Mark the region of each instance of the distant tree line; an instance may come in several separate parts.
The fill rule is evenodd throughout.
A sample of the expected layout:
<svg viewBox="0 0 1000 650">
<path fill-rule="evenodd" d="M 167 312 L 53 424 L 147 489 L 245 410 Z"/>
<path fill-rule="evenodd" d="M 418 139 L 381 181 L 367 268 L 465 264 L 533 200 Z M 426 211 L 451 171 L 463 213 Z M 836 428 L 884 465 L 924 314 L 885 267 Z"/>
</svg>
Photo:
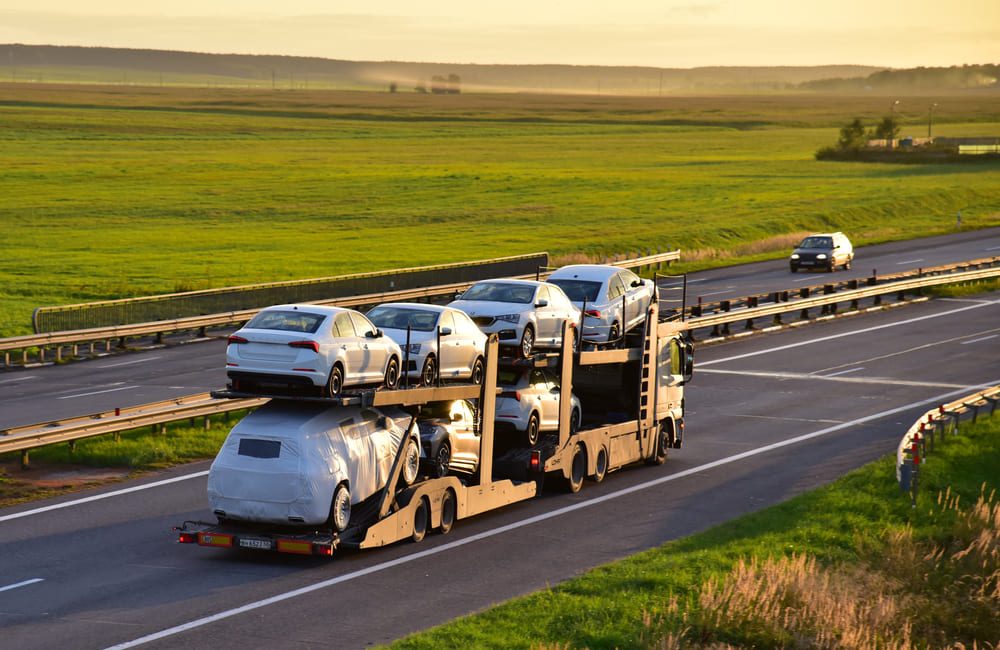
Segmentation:
<svg viewBox="0 0 1000 650">
<path fill-rule="evenodd" d="M 864 77 L 844 78 L 836 78 L 808 81 L 800 85 L 804 89 L 827 91 L 854 91 L 868 89 L 897 90 L 933 90 L 1000 86 L 1000 65 L 988 64 L 984 65 L 967 65 L 937 68 L 919 67 L 910 69 L 886 70 L 875 72 Z"/>
<path fill-rule="evenodd" d="M 429 90 L 423 79 L 418 80 L 414 88 L 415 92 L 422 93 L 430 92 L 434 94 L 460 94 L 461 90 L 461 79 L 459 75 L 455 74 L 450 74 L 446 77 L 442 75 L 432 75 Z"/>
</svg>

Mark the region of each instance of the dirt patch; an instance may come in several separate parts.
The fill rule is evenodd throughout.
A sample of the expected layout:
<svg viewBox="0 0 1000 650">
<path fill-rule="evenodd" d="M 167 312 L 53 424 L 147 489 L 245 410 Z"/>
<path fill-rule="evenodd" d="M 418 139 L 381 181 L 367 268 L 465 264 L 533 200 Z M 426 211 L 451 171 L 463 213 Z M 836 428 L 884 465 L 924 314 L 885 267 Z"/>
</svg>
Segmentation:
<svg viewBox="0 0 1000 650">
<path fill-rule="evenodd" d="M 0 463 L 0 507 L 46 498 L 106 484 L 121 481 L 134 475 L 132 470 L 121 468 L 100 468 L 78 465 L 54 464 L 50 465 L 33 461 L 30 469 L 22 469 L 17 461 Z"/>
</svg>

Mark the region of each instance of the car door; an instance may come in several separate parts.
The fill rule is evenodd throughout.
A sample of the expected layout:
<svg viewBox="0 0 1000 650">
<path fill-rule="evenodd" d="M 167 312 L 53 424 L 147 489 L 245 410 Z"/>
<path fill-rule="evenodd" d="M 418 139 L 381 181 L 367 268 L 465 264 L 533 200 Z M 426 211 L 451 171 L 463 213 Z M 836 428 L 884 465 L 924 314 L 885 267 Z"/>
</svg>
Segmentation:
<svg viewBox="0 0 1000 650">
<path fill-rule="evenodd" d="M 453 402 L 450 410 L 452 451 L 454 457 L 477 466 L 480 447 L 480 437 L 475 434 L 475 414 L 467 401 L 463 400 Z"/>
<path fill-rule="evenodd" d="M 610 320 L 617 321 L 620 325 L 620 334 L 627 330 L 627 312 L 623 311 L 623 297 L 625 294 L 625 288 L 619 273 L 617 273 L 609 279 L 608 293 L 609 305 L 609 311 L 615 316 Z"/>
<path fill-rule="evenodd" d="M 388 350 L 385 337 L 372 338 L 376 330 L 375 326 L 361 314 L 356 312 L 349 312 L 358 336 L 364 362 L 364 374 L 367 382 L 376 382 L 382 379 L 383 374 L 388 358 Z"/>
<path fill-rule="evenodd" d="M 471 374 L 472 369 L 476 359 L 486 352 L 479 343 L 483 339 L 483 335 L 476 325 L 464 314 L 460 312 L 452 312 L 457 330 L 461 333 L 463 355 L 461 370 L 463 374 L 467 373 Z"/>
<path fill-rule="evenodd" d="M 555 311 L 548 288 L 545 286 L 540 286 L 537 290 L 534 303 L 536 305 L 535 310 L 537 326 L 537 339 L 542 343 L 549 345 L 553 343 L 556 337 L 555 328 L 554 324 L 556 320 Z M 545 307 L 536 307 L 544 301 Z"/>
<path fill-rule="evenodd" d="M 529 377 L 528 388 L 525 392 L 526 396 L 531 402 L 534 410 L 538 411 L 541 427 L 548 426 L 550 418 L 551 402 L 547 380 L 542 370 L 538 369 L 532 369 L 529 373 Z"/>
<path fill-rule="evenodd" d="M 345 373 L 344 380 L 345 384 L 353 384 L 362 383 L 366 380 L 364 364 L 364 351 L 361 346 L 361 342 L 357 334 L 349 312 L 340 312 L 334 317 L 333 334 L 336 338 L 335 344 L 340 349 L 338 356 L 345 360 Z"/>
<path fill-rule="evenodd" d="M 618 274 L 624 288 L 626 299 L 626 305 L 628 328 L 639 321 L 643 311 L 642 298 L 645 288 L 640 278 L 635 274 L 625 269 Z M 636 287 L 632 285 L 638 283 Z"/>
<path fill-rule="evenodd" d="M 554 374 L 545 370 L 541 370 L 545 380 L 545 392 L 543 398 L 547 411 L 547 416 L 545 419 L 549 428 L 557 428 L 559 419 L 560 387 L 559 383 Z"/>
<path fill-rule="evenodd" d="M 450 312 L 445 311 L 440 314 L 437 325 L 441 332 L 440 337 L 440 348 L 438 352 L 438 362 L 442 378 L 454 376 L 461 368 L 462 363 L 461 336 L 457 329 L 454 318 Z M 443 333 L 447 330 L 451 331 L 447 334 Z"/>
</svg>

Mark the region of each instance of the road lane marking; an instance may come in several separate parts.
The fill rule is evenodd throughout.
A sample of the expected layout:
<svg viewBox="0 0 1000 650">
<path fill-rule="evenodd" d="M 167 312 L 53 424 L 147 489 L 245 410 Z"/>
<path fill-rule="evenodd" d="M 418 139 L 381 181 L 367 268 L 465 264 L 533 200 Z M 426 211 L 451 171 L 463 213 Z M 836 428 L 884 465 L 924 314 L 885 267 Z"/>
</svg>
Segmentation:
<svg viewBox="0 0 1000 650">
<path fill-rule="evenodd" d="M 856 367 L 849 369 L 840 371 L 833 373 L 831 373 L 821 376 L 826 377 L 833 377 L 864 370 L 864 367 Z"/>
<path fill-rule="evenodd" d="M 804 276 L 806 277 L 797 278 L 792 281 L 797 282 L 804 282 L 809 281 L 814 279 L 814 277 L 812 276 Z"/>
<path fill-rule="evenodd" d="M 959 384 L 932 382 L 923 382 L 897 379 L 889 377 L 846 377 L 830 375 L 820 375 L 808 373 L 782 372 L 749 371 L 714 369 L 703 369 L 699 372 L 710 374 L 723 374 L 765 378 L 782 379 L 820 380 L 847 383 L 940 388 L 969 388 L 971 393 L 975 388 Z"/>
<path fill-rule="evenodd" d="M 816 371 L 818 373 L 856 365 L 860 363 L 868 363 L 893 357 L 920 351 L 928 348 L 932 348 L 971 337 L 998 331 L 997 329 L 991 329 L 972 333 L 919 345 L 910 348 L 865 359 L 858 360 Z M 831 374 L 825 376 L 834 376 Z"/>
<path fill-rule="evenodd" d="M 822 419 L 795 418 L 789 417 L 768 416 L 744 414 L 732 414 L 731 417 L 751 418 L 758 419 L 776 420 L 798 422 L 837 424 L 842 423 L 842 420 Z"/>
<path fill-rule="evenodd" d="M 435 547 L 279 594 L 156 632 L 133 640 L 112 646 L 106 650 L 124 650 L 195 629 L 222 620 L 389 569 L 416 561 L 576 511 L 594 506 L 666 483 L 811 439 L 930 404 L 940 405 L 955 397 L 968 394 L 967 389 L 958 390 L 832 426 L 727 457 L 629 487 L 598 497 L 580 502 Z M 983 389 L 1000 383 L 999 378 L 973 388 Z"/>
<path fill-rule="evenodd" d="M 0 587 L 0 592 L 11 590 L 44 581 L 44 579 L 39 578 L 35 578 L 2 587 Z"/>
<path fill-rule="evenodd" d="M 32 379 L 37 378 L 37 376 L 27 375 L 26 376 L 18 377 L 4 380 L 0 381 L 0 384 L 4 384 L 23 381 Z"/>
<path fill-rule="evenodd" d="M 132 389 L 141 387 L 137 385 L 132 385 L 130 386 L 125 386 L 109 389 L 65 396 L 58 397 L 57 399 L 69 399 L 99 394 Z"/>
<path fill-rule="evenodd" d="M 7 521 L 83 504 L 131 493 L 154 488 L 182 481 L 206 476 L 209 472 L 205 470 L 181 476 L 132 487 L 56 504 L 50 505 L 8 515 L 0 516 L 0 523 Z"/>
<path fill-rule="evenodd" d="M 976 343 L 995 338 L 999 335 L 994 334 L 992 335 L 983 337 L 962 342 L 961 344 L 964 345 Z"/>
<path fill-rule="evenodd" d="M 724 291 L 707 292 L 709 293 L 698 294 L 702 297 L 725 294 L 729 293 L 733 293 L 733 290 L 722 290 Z"/>
<path fill-rule="evenodd" d="M 995 247 L 990 247 L 985 249 L 985 251 L 989 251 L 1000 250 L 1000 246 L 993 246 Z"/>
<path fill-rule="evenodd" d="M 159 359 L 162 357 L 159 355 L 140 359 L 98 366 L 94 366 L 100 369 L 131 365 L 135 364 L 148 362 L 154 360 Z"/>
<path fill-rule="evenodd" d="M 979 303 L 951 310 L 871 327 L 841 333 L 824 337 L 815 338 L 795 343 L 771 347 L 766 349 L 708 361 L 700 361 L 697 365 L 701 367 L 762 355 L 794 348 L 856 335 L 893 327 L 905 325 L 930 319 L 957 314 L 970 310 L 996 305 L 1000 305 L 1000 301 L 990 301 L 983 303 Z"/>
<path fill-rule="evenodd" d="M 915 263 L 919 262 L 923 262 L 925 260 L 922 258 L 918 259 L 908 260 L 897 262 L 896 265 L 901 265 Z"/>
</svg>

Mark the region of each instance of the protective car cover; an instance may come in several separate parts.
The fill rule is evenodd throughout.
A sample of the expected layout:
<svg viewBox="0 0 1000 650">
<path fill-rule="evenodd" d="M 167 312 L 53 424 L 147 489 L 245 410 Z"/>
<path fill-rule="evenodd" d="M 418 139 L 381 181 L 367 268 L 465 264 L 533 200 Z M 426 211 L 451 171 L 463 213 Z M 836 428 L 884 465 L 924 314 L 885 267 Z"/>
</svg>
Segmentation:
<svg viewBox="0 0 1000 650">
<path fill-rule="evenodd" d="M 410 416 L 397 408 L 332 407 L 307 403 L 269 402 L 241 420 L 231 431 L 211 466 L 208 479 L 209 506 L 219 516 L 228 519 L 263 523 L 320 525 L 328 520 L 334 489 L 343 481 L 349 486 L 352 504 L 360 503 L 384 487 L 389 477 L 395 453 L 411 421 Z M 415 427 L 412 435 L 420 442 Z"/>
</svg>

